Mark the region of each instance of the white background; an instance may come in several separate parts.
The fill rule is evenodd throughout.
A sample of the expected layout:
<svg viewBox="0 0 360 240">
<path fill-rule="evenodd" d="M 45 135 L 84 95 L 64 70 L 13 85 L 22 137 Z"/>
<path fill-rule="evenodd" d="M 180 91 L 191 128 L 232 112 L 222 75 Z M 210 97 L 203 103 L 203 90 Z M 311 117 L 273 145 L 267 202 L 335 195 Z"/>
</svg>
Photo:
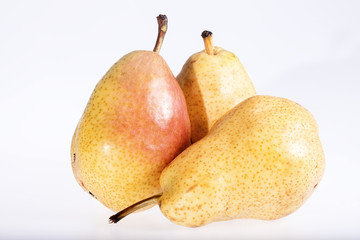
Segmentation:
<svg viewBox="0 0 360 240">
<path fill-rule="evenodd" d="M 332 238 L 339 239 L 360 238 L 360 159 L 359 155 L 360 141 L 360 1 L 162 1 L 0 1 L 0 10 L 0 224 L 0 239 L 224 239 L 307 239 Z M 173 224 L 162 215 L 158 207 L 132 215 L 115 225 L 108 224 L 107 219 L 113 213 L 80 188 L 72 175 L 70 163 L 70 142 L 75 127 L 96 84 L 114 62 L 127 53 L 137 49 L 152 50 L 157 33 L 156 16 L 161 13 L 169 17 L 169 28 L 161 53 L 176 76 L 187 58 L 192 54 L 204 48 L 200 34 L 204 29 L 214 32 L 214 44 L 236 53 L 247 70 L 259 94 L 263 94 L 286 97 L 299 103 L 311 111 L 318 122 L 327 164 L 324 178 L 314 193 L 302 208 L 289 216 L 275 221 L 248 220 L 244 219 L 215 223 L 196 229 L 183 227 Z"/>
</svg>

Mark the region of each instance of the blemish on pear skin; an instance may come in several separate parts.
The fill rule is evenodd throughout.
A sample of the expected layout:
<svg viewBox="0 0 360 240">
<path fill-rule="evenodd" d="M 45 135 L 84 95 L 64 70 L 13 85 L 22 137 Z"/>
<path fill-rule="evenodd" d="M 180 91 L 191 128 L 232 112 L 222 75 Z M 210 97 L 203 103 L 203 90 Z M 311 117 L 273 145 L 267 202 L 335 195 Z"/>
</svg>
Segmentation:
<svg viewBox="0 0 360 240">
<path fill-rule="evenodd" d="M 80 180 L 80 184 L 83 188 L 87 190 L 83 182 Z"/>
<path fill-rule="evenodd" d="M 173 217 L 169 217 L 169 221 L 170 220 L 174 222 L 179 222 L 179 220 L 177 220 L 177 219 Z"/>
<path fill-rule="evenodd" d="M 74 153 L 73 156 L 73 163 L 75 163 L 76 159 L 76 153 Z"/>
<path fill-rule="evenodd" d="M 96 199 L 95 195 L 91 192 L 89 191 L 88 193 L 93 197 Z"/>
<path fill-rule="evenodd" d="M 194 189 L 194 188 L 198 186 L 198 184 L 196 184 L 192 186 L 185 192 L 187 193 Z"/>
</svg>

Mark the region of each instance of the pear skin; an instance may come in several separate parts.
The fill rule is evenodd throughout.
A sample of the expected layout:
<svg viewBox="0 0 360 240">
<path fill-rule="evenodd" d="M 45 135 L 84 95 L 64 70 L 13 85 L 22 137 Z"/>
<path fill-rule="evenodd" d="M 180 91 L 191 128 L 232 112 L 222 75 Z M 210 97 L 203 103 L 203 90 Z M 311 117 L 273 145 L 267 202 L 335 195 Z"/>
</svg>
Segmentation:
<svg viewBox="0 0 360 240">
<path fill-rule="evenodd" d="M 216 221 L 227 220 L 239 218 L 249 218 L 269 220 L 283 217 L 293 212 L 303 205 L 320 182 L 324 172 L 325 164 L 324 154 L 318 134 L 318 126 L 310 112 L 298 104 L 283 98 L 267 96 L 253 96 L 242 102 L 220 119 L 210 131 L 208 135 L 185 150 L 168 165 L 161 174 L 160 183 L 164 193 L 158 200 L 161 211 L 169 219 L 177 224 L 190 227 L 197 227 Z"/>
<path fill-rule="evenodd" d="M 187 60 L 177 78 L 178 81 L 184 93 L 186 100 L 191 123 L 192 139 L 193 143 L 199 140 L 205 136 L 216 121 L 239 103 L 247 98 L 255 95 L 256 91 L 248 75 L 239 59 L 234 54 L 219 47 L 212 47 L 212 34 L 208 31 L 204 31 L 202 35 L 204 39 L 206 50 L 194 54 Z"/>
<path fill-rule="evenodd" d="M 90 98 L 73 136 L 71 150 L 72 166 L 75 178 L 82 187 L 107 207 L 115 211 L 123 209 L 140 200 L 161 192 L 159 181 L 160 174 L 167 164 L 172 160 L 190 144 L 190 122 L 183 93 L 170 69 L 164 60 L 157 52 L 147 51 L 135 51 L 126 55 L 116 62 L 96 86 Z"/>
</svg>

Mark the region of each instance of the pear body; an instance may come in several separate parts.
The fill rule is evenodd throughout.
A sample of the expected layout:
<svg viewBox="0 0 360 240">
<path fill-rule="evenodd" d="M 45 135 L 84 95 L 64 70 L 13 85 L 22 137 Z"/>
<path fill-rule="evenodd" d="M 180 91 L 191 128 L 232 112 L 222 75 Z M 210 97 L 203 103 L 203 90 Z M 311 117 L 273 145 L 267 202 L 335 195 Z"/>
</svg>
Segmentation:
<svg viewBox="0 0 360 240">
<path fill-rule="evenodd" d="M 324 171 L 325 163 L 324 155 L 318 134 L 318 129 L 315 119 L 305 108 L 287 99 L 267 96 L 253 96 L 242 102 L 220 119 L 210 131 L 208 135 L 185 150 L 165 168 L 160 178 L 163 194 L 160 200 L 160 208 L 164 215 L 176 224 L 192 227 L 202 226 L 211 222 L 239 218 L 249 218 L 270 220 L 280 218 L 293 212 L 300 207 L 311 194 L 321 179 Z"/>
<path fill-rule="evenodd" d="M 191 123 L 192 138 L 192 142 L 196 142 L 205 136 L 216 121 L 228 111 L 234 107 L 243 100 L 256 94 L 255 89 L 249 77 L 239 59 L 234 54 L 219 47 L 214 47 L 214 55 L 207 54 L 205 50 L 194 54 L 187 60 L 177 78 L 178 81 L 184 93 L 186 100 Z"/>
<path fill-rule="evenodd" d="M 151 51 L 134 51 L 124 56 L 116 63 L 111 68 L 97 85 L 92 94 L 73 136 L 71 150 L 72 166 L 75 178 L 82 187 L 106 206 L 116 212 L 140 200 L 159 193 L 161 189 L 159 183 L 160 173 L 167 164 L 190 144 L 190 122 L 183 93 L 167 64 L 159 54 Z"/>
</svg>

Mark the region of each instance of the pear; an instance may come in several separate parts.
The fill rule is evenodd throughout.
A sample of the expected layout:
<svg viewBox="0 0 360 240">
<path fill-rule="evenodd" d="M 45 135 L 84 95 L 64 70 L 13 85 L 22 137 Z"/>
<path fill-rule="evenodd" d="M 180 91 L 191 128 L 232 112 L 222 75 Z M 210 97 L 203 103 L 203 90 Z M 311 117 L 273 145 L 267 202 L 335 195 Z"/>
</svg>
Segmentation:
<svg viewBox="0 0 360 240">
<path fill-rule="evenodd" d="M 145 198 L 161 192 L 159 181 L 160 174 L 167 164 L 172 160 L 190 144 L 190 133 L 191 127 L 184 96 L 180 87 L 170 69 L 162 57 L 158 54 L 167 28 L 167 19 L 165 15 L 158 15 L 159 32 L 154 51 L 134 51 L 122 57 L 119 61 L 115 63 L 96 86 L 92 94 L 73 136 L 71 150 L 72 167 L 75 178 L 83 189 L 88 192 L 107 207 L 115 211 L 123 209 Z"/>
<path fill-rule="evenodd" d="M 239 59 L 234 54 L 219 47 L 213 47 L 212 33 L 209 31 L 203 31 L 202 35 L 206 49 L 200 52 L 194 54 L 187 60 L 177 78 L 178 81 L 184 93 L 186 100 L 191 123 L 192 139 L 193 143 L 199 140 L 205 136 L 216 121 L 239 103 L 247 98 L 255 95 L 256 91 L 248 75 Z"/>
<path fill-rule="evenodd" d="M 297 103 L 283 98 L 267 96 L 253 96 L 242 102 L 220 119 L 210 131 L 208 135 L 185 150 L 170 163 L 161 174 L 160 183 L 164 193 L 142 201 L 142 206 L 146 205 L 146 200 L 150 203 L 158 202 L 162 213 L 169 219 L 177 224 L 190 227 L 198 227 L 212 222 L 240 218 L 248 218 L 268 220 L 281 218 L 297 210 L 309 197 L 320 181 L 324 172 L 325 162 L 323 150 L 319 139 L 317 123 L 311 113 Z M 116 222 L 132 212 L 131 206 L 110 218 L 110 222 Z"/>
</svg>

